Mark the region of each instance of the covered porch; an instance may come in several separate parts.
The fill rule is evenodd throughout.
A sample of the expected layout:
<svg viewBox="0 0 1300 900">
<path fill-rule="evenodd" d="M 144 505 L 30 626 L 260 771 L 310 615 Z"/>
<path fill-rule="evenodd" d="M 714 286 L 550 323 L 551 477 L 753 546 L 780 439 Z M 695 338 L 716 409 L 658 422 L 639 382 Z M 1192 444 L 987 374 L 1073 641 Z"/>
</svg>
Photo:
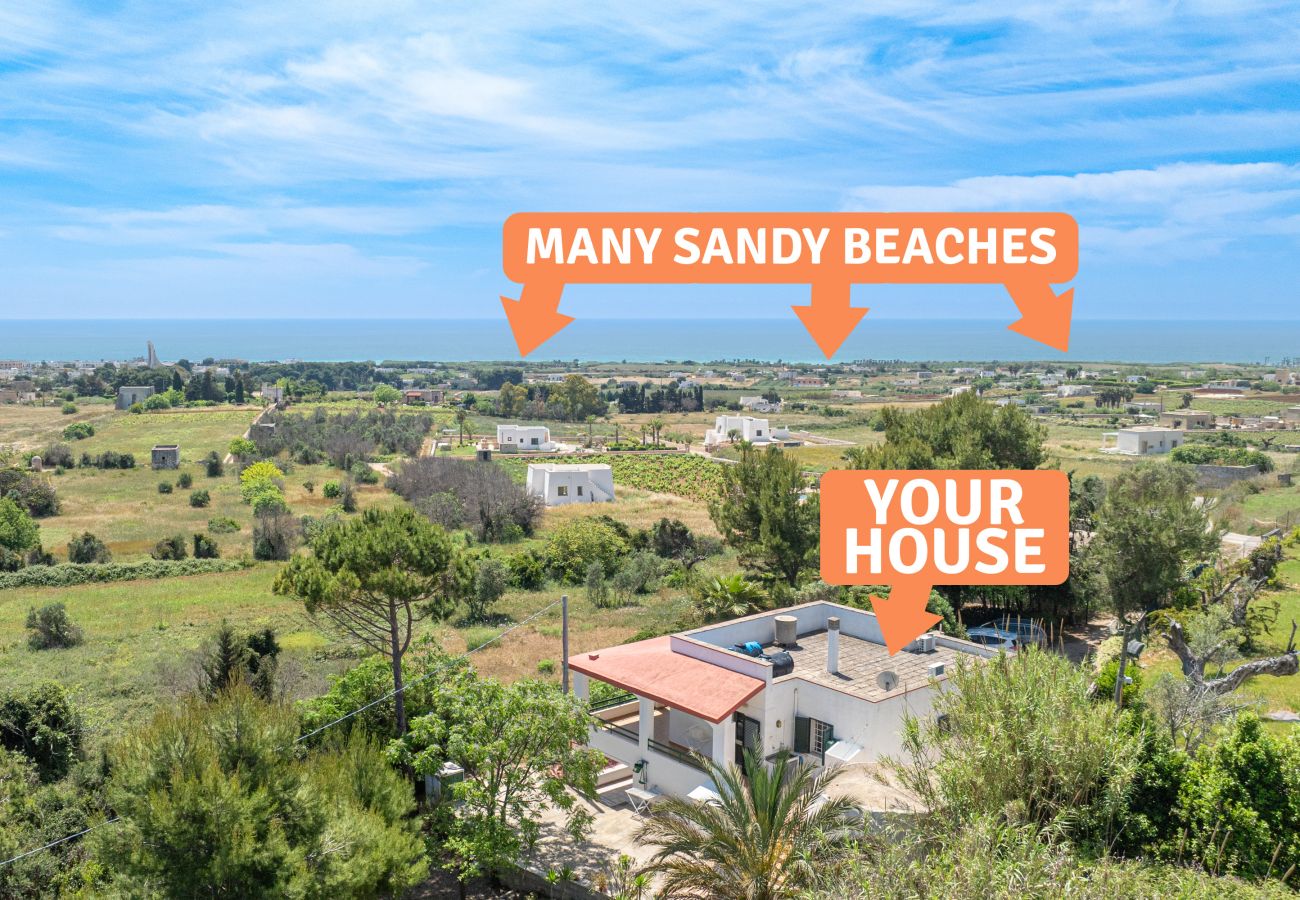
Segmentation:
<svg viewBox="0 0 1300 900">
<path fill-rule="evenodd" d="M 714 788 L 700 757 L 725 765 L 736 760 L 736 727 L 733 714 L 765 686 L 760 680 L 673 652 L 667 638 L 657 638 L 570 658 L 575 695 L 588 700 L 593 678 L 621 691 L 593 706 L 590 745 L 629 770 L 617 773 L 632 780 L 632 786 L 647 791 L 686 796 L 697 790 Z"/>
</svg>

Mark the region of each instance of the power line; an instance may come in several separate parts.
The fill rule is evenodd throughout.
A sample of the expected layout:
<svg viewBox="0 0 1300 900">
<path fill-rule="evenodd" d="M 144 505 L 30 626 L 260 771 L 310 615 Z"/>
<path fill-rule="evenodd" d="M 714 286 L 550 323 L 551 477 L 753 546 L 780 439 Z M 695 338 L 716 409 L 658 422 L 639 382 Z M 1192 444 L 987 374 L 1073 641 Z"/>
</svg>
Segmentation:
<svg viewBox="0 0 1300 900">
<path fill-rule="evenodd" d="M 440 665 L 383 696 L 341 716 L 298 738 L 291 744 L 281 749 L 286 749 L 318 734 L 402 693 L 440 672 L 445 665 L 462 660 L 500 640 L 514 631 L 530 623 L 560 604 L 562 600 L 556 600 L 538 610 L 523 620 L 498 633 L 491 638 L 457 656 L 445 661 Z M 0 868 L 4 868 L 25 858 L 79 838 L 99 828 L 120 822 L 121 816 L 115 816 L 71 835 L 65 836 L 42 846 L 31 849 L 11 858 L 0 861 Z"/>
<path fill-rule="evenodd" d="M 523 620 L 502 631 L 475 647 L 467 650 L 462 654 L 449 660 L 420 676 L 404 684 L 400 690 L 395 689 L 386 695 L 370 702 L 294 740 L 294 745 L 392 698 L 438 673 L 446 665 L 466 658 L 538 618 L 562 602 L 557 599 Z"/>
</svg>

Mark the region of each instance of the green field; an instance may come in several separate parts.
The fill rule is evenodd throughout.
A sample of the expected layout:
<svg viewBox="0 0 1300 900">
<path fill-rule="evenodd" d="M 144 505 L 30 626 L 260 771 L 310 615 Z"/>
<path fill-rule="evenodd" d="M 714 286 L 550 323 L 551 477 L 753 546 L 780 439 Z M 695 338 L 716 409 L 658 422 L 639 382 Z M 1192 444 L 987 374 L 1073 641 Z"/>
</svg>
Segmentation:
<svg viewBox="0 0 1300 900">
<path fill-rule="evenodd" d="M 155 709 L 159 700 L 193 688 L 193 654 L 224 618 L 244 628 L 271 626 L 279 632 L 293 667 L 301 669 L 303 688 L 322 686 L 325 673 L 339 668 L 336 662 L 315 657 L 332 643 L 308 624 L 300 603 L 273 595 L 270 587 L 278 566 L 263 564 L 242 572 L 52 589 L 16 589 L 0 592 L 0 665 L 7 689 L 23 689 L 46 680 L 58 680 L 73 690 L 93 732 L 113 732 L 125 721 L 137 720 Z M 64 603 L 72 620 L 84 630 L 85 642 L 75 648 L 34 652 L 27 648 L 24 622 L 28 608 L 58 601 Z"/>
</svg>

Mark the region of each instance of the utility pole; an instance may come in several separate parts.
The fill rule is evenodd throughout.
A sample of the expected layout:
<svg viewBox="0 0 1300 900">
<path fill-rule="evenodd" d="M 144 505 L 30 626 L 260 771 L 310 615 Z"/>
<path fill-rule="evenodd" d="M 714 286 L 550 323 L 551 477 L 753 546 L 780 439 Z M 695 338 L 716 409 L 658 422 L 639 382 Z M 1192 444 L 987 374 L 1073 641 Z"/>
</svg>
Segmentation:
<svg viewBox="0 0 1300 900">
<path fill-rule="evenodd" d="M 568 595 L 562 595 L 561 599 L 562 617 L 562 687 L 563 693 L 568 694 L 570 689 L 570 677 L 568 660 L 569 654 L 568 600 Z"/>
</svg>

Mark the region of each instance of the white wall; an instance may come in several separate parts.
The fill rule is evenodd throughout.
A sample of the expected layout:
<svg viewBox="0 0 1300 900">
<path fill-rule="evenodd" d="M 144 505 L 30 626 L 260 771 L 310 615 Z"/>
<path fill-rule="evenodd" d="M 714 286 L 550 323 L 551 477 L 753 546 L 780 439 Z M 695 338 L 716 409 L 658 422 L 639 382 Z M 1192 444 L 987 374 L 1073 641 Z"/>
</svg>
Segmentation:
<svg viewBox="0 0 1300 900">
<path fill-rule="evenodd" d="M 796 716 L 810 717 L 833 725 L 835 739 L 849 741 L 864 749 L 863 761 L 875 761 L 886 755 L 898 755 L 902 749 L 903 716 L 907 712 L 922 716 L 930 714 L 934 689 L 928 685 L 878 703 L 874 703 L 822 685 L 796 679 L 788 679 L 774 684 L 741 708 L 740 712 L 762 722 L 763 753 L 768 756 L 784 748 L 794 750 Z"/>
<path fill-rule="evenodd" d="M 524 450 L 532 449 L 545 450 L 554 449 L 550 437 L 549 428 L 543 426 L 497 425 L 497 442 L 500 447 L 514 446 Z M 535 438 L 537 443 L 532 443 Z"/>
<path fill-rule="evenodd" d="M 713 725 L 706 720 L 680 710 L 667 708 L 669 741 L 690 748 L 709 758 L 712 754 L 712 743 Z"/>
</svg>

